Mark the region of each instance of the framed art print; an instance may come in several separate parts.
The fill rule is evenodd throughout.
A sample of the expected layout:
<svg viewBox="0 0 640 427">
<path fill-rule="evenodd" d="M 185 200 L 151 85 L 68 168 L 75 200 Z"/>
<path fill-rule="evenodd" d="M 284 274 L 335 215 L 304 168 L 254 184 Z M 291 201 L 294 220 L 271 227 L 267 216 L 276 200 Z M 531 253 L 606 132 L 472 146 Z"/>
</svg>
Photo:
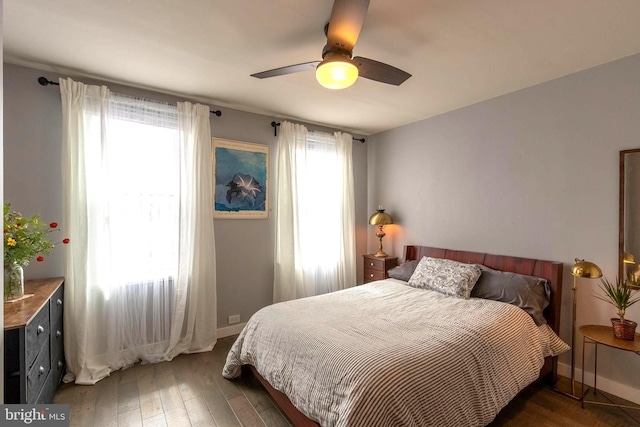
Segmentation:
<svg viewBox="0 0 640 427">
<path fill-rule="evenodd" d="M 251 219 L 268 218 L 268 190 L 269 146 L 265 145 L 213 138 L 212 139 L 213 146 L 212 153 L 214 184 L 214 218 L 243 219 Z"/>
</svg>

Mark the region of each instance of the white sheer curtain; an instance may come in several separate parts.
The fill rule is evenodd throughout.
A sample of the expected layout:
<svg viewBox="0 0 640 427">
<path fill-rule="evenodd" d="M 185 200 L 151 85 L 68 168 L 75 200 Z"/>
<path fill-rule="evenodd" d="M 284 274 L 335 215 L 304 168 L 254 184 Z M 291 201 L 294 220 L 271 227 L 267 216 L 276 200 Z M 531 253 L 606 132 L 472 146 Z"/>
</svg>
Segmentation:
<svg viewBox="0 0 640 427">
<path fill-rule="evenodd" d="M 302 125 L 283 122 L 280 128 L 276 166 L 277 181 L 276 198 L 276 245 L 274 283 L 274 302 L 283 301 L 326 293 L 356 285 L 354 186 L 352 164 L 352 136 L 345 133 L 330 134 L 317 132 L 310 132 Z"/>
<path fill-rule="evenodd" d="M 67 79 L 60 79 L 63 119 L 63 173 L 65 221 L 72 242 L 67 253 L 65 280 L 65 350 L 68 373 L 64 380 L 84 384 L 93 384 L 113 370 L 128 366 L 139 360 L 153 362 L 170 359 L 179 353 L 210 350 L 216 342 L 216 301 L 215 258 L 211 185 L 211 141 L 208 106 L 178 103 L 178 107 L 114 94 L 105 87 L 90 86 Z"/>
</svg>

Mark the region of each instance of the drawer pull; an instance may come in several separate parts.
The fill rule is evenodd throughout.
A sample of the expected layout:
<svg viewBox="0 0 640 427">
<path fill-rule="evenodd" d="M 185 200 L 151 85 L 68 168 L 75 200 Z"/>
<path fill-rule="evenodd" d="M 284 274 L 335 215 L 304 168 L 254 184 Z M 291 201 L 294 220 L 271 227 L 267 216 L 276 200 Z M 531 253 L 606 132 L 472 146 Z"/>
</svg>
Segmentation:
<svg viewBox="0 0 640 427">
<path fill-rule="evenodd" d="M 62 334 L 63 333 L 59 330 L 57 330 L 56 333 L 56 337 L 60 337 Z"/>
<path fill-rule="evenodd" d="M 40 334 L 44 332 L 44 327 L 40 325 L 38 325 L 37 330 L 37 334 Z"/>
<path fill-rule="evenodd" d="M 62 305 L 63 303 L 61 299 L 57 299 L 56 304 L 58 305 Z"/>
<path fill-rule="evenodd" d="M 62 361 L 58 361 L 57 364 L 58 368 L 62 368 L 63 364 Z"/>
<path fill-rule="evenodd" d="M 39 375 L 41 375 L 45 373 L 45 368 L 42 366 L 40 366 L 38 370 L 39 371 Z"/>
<path fill-rule="evenodd" d="M 373 278 L 374 276 L 373 272 L 371 275 L 370 273 L 370 277 Z"/>
<path fill-rule="evenodd" d="M 370 266 L 373 267 L 374 265 L 374 263 L 372 262 L 370 262 Z"/>
</svg>

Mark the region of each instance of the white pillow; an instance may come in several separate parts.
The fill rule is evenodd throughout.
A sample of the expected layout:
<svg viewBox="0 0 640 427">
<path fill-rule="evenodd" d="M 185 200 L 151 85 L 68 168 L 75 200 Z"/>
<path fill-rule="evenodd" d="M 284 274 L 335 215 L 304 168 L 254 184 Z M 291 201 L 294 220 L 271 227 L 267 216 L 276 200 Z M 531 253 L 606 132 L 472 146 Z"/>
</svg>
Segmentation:
<svg viewBox="0 0 640 427">
<path fill-rule="evenodd" d="M 446 259 L 423 257 L 418 264 L 408 283 L 411 287 L 430 289 L 447 295 L 465 299 L 469 299 L 471 291 L 481 274 L 481 270 L 479 266 L 475 264 L 468 264 Z"/>
</svg>

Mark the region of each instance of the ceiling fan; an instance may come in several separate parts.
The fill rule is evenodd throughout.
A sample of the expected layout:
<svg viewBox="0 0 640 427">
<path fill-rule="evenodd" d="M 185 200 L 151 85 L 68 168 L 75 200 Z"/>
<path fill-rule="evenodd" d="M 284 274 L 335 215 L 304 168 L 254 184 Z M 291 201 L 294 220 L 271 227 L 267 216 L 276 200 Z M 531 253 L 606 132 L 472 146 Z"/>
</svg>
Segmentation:
<svg viewBox="0 0 640 427">
<path fill-rule="evenodd" d="M 358 76 L 384 83 L 398 86 L 411 77 L 409 73 L 387 64 L 363 57 L 352 57 L 352 52 L 362 28 L 369 4 L 369 0 L 334 0 L 333 6 L 329 22 L 325 26 L 325 34 L 327 38 L 327 42 L 322 51 L 322 61 L 314 61 L 292 65 L 253 74 L 250 76 L 262 79 L 315 69 L 318 82 L 325 87 L 332 89 L 341 89 L 351 86 L 356 80 Z"/>
</svg>

